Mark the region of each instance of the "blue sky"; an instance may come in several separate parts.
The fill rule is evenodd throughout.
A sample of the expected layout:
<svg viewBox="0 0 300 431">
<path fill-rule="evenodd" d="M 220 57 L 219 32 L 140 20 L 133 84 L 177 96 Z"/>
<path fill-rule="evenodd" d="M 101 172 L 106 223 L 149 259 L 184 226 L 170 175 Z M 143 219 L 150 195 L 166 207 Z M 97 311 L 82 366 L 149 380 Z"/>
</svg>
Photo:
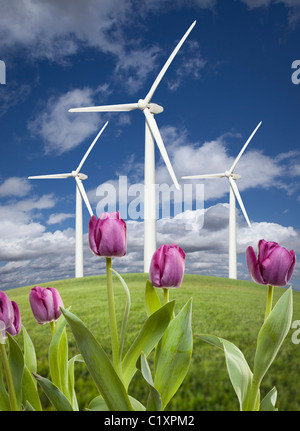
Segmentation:
<svg viewBox="0 0 300 431">
<path fill-rule="evenodd" d="M 6 63 L 6 84 L 0 86 L 0 124 L 2 152 L 0 162 L 0 265 L 1 287 L 10 288 L 74 276 L 74 246 L 75 184 L 73 180 L 27 180 L 28 175 L 68 172 L 76 168 L 86 150 L 105 122 L 110 122 L 81 170 L 89 176 L 84 185 L 95 213 L 101 197 L 95 193 L 102 183 L 118 187 L 119 176 L 127 176 L 128 185 L 142 184 L 144 160 L 144 118 L 140 111 L 125 113 L 101 114 L 71 113 L 67 110 L 74 107 L 135 102 L 144 97 L 176 44 L 195 19 L 196 25 L 164 76 L 151 101 L 164 106 L 164 112 L 155 116 L 177 178 L 183 186 L 181 176 L 219 172 L 228 169 L 250 134 L 259 122 L 263 122 L 235 169 L 242 177 L 238 184 L 252 227 L 248 228 L 239 207 L 237 221 L 238 243 L 238 278 L 249 279 L 245 261 L 245 250 L 248 245 L 256 247 L 260 238 L 276 241 L 286 248 L 298 251 L 300 243 L 300 191 L 299 108 L 300 86 L 292 82 L 293 62 L 299 60 L 300 20 L 300 0 L 172 0 L 130 1 L 126 0 L 26 1 L 21 2 L 0 0 L 0 59 Z M 157 244 L 177 242 L 186 252 L 187 272 L 227 277 L 228 257 L 228 183 L 224 179 L 204 182 L 204 209 L 193 212 L 194 229 L 185 229 L 176 219 L 159 218 Z M 122 272 L 142 271 L 143 224 L 138 220 L 129 220 L 128 225 L 128 253 L 124 259 L 116 259 L 115 267 Z M 104 272 L 104 262 L 90 254 L 87 238 L 89 214 L 83 206 L 85 276 Z M 171 184 L 170 178 L 157 149 L 156 154 L 156 179 L 158 184 Z M 298 263 L 292 280 L 295 287 L 300 287 L 300 273 Z"/>
</svg>

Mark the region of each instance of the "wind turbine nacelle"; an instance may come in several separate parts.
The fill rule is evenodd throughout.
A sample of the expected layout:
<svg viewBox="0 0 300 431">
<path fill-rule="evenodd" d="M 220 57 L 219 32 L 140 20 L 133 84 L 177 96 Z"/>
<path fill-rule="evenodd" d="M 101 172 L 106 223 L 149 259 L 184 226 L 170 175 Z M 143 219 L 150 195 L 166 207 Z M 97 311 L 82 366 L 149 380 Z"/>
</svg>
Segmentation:
<svg viewBox="0 0 300 431">
<path fill-rule="evenodd" d="M 150 103 L 150 112 L 153 114 L 157 114 L 162 113 L 164 109 L 163 107 L 159 105 L 154 103 Z"/>
<path fill-rule="evenodd" d="M 234 180 L 238 180 L 241 179 L 241 175 L 237 174 L 234 173 L 232 176 L 232 177 Z"/>
</svg>

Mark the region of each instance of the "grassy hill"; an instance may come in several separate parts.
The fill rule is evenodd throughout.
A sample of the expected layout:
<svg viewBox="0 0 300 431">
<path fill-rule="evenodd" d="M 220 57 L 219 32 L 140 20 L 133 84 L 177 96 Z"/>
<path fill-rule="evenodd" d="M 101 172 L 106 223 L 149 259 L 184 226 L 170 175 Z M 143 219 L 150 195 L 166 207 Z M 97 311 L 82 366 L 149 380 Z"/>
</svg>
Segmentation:
<svg viewBox="0 0 300 431">
<path fill-rule="evenodd" d="M 171 290 L 169 299 L 176 299 L 176 312 L 184 305 L 189 298 L 193 298 L 193 333 L 208 333 L 220 336 L 236 344 L 243 352 L 252 369 L 256 344 L 256 338 L 264 316 L 267 288 L 250 282 L 186 274 L 180 290 Z M 238 410 L 238 402 L 227 375 L 224 355 L 220 350 L 203 342 L 195 337 L 192 361 L 188 375 L 177 394 L 170 403 L 166 410 L 207 411 Z M 110 352 L 109 328 L 106 295 L 106 283 L 105 276 L 96 276 L 43 283 L 42 287 L 50 286 L 58 289 L 66 307 L 72 306 L 71 311 L 86 323 L 109 354 Z M 300 345 L 292 343 L 291 337 L 295 329 L 291 329 L 275 361 L 264 379 L 262 387 L 262 397 L 275 385 L 278 391 L 278 404 L 279 410 L 291 411 L 300 410 Z M 35 344 L 38 361 L 38 373 L 44 376 L 48 376 L 47 353 L 48 345 L 51 337 L 49 325 L 42 326 L 37 324 L 31 312 L 28 297 L 32 285 L 7 291 L 8 296 L 19 304 L 23 323 Z M 132 303 L 124 352 L 133 340 L 146 317 L 144 302 L 144 291 L 147 274 L 122 274 L 130 290 Z M 98 394 L 84 364 L 76 364 L 76 388 L 81 410 L 87 405 L 90 399 Z M 117 316 L 120 324 L 125 302 L 125 292 L 114 275 L 114 285 Z M 130 394 L 144 401 L 148 391 L 137 373 L 130 386 Z M 300 319 L 300 292 L 294 292 L 294 308 L 293 321 Z M 70 356 L 78 352 L 75 342 L 68 327 Z M 284 288 L 274 288 L 274 304 L 282 294 Z M 46 406 L 48 401 L 42 397 L 42 401 Z"/>
</svg>

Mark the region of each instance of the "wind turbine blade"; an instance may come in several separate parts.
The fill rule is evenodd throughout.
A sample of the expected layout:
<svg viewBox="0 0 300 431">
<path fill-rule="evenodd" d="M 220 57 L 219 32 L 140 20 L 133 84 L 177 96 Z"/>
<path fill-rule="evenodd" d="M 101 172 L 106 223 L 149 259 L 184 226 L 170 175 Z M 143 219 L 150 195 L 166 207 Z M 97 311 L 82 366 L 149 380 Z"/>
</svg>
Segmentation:
<svg viewBox="0 0 300 431">
<path fill-rule="evenodd" d="M 74 108 L 69 109 L 69 112 L 108 112 L 113 111 L 117 112 L 118 111 L 120 112 L 125 111 L 129 111 L 133 110 L 138 109 L 138 104 L 136 103 L 129 103 L 131 104 L 127 104 L 107 105 L 90 107 Z"/>
<path fill-rule="evenodd" d="M 90 205 L 88 198 L 81 180 L 80 180 L 77 175 L 75 178 L 77 186 L 82 197 L 85 203 L 90 214 L 90 216 L 93 216 L 93 212 Z"/>
<path fill-rule="evenodd" d="M 179 185 L 173 169 L 170 161 L 165 147 L 162 139 L 156 122 L 154 118 L 153 114 L 151 114 L 149 108 L 147 108 L 143 110 L 143 111 L 145 115 L 147 123 L 152 134 L 157 144 L 161 154 L 169 172 L 174 183 L 177 189 L 180 190 L 180 186 Z"/>
<path fill-rule="evenodd" d="M 149 92 L 148 93 L 145 98 L 145 102 L 149 103 L 156 89 L 164 75 L 174 58 L 184 42 L 195 25 L 197 21 L 194 21 L 177 45 L 170 56 L 152 85 Z"/>
<path fill-rule="evenodd" d="M 215 178 L 221 178 L 226 176 L 225 173 L 218 173 L 216 174 L 211 174 L 197 175 L 187 176 L 183 176 L 182 179 L 198 179 Z"/>
<path fill-rule="evenodd" d="M 64 173 L 60 174 L 53 174 L 45 175 L 33 176 L 29 176 L 28 179 L 63 179 L 67 178 L 72 177 L 72 173 Z"/>
<path fill-rule="evenodd" d="M 262 123 L 262 121 L 261 121 L 254 130 L 244 145 L 234 162 L 229 172 L 232 173 L 238 162 L 246 148 L 252 139 L 254 135 Z"/>
<path fill-rule="evenodd" d="M 97 135 L 96 137 L 90 146 L 82 159 L 75 172 L 78 173 L 79 173 L 82 166 L 92 149 L 100 136 L 106 127 L 108 123 L 108 120 Z"/>
<path fill-rule="evenodd" d="M 235 196 L 238 201 L 243 213 L 249 227 L 251 227 L 251 223 L 250 222 L 247 214 L 243 203 L 237 186 L 235 182 L 236 181 L 231 178 L 233 177 L 229 177 L 229 181 Z"/>
</svg>

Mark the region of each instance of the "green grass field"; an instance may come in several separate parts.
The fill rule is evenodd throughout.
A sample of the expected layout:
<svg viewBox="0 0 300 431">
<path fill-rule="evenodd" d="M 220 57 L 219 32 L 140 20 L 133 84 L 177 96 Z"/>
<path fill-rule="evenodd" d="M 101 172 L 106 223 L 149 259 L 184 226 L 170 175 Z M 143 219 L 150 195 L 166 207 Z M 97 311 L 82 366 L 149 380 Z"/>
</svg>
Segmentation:
<svg viewBox="0 0 300 431">
<path fill-rule="evenodd" d="M 171 290 L 169 299 L 176 299 L 176 314 L 191 296 L 193 300 L 193 317 L 192 324 L 194 333 L 208 333 L 223 337 L 236 344 L 243 352 L 252 370 L 258 331 L 263 321 L 267 288 L 250 282 L 186 274 L 180 290 Z M 190 370 L 182 386 L 167 407 L 167 410 L 188 411 L 231 411 L 239 409 L 238 402 L 228 377 L 223 353 L 218 349 L 194 337 L 193 355 Z M 71 311 L 84 321 L 108 353 L 110 353 L 109 324 L 106 297 L 106 283 L 105 276 L 97 276 L 44 283 L 42 287 L 50 286 L 58 289 L 66 307 L 72 306 Z M 295 329 L 291 329 L 262 384 L 262 397 L 275 385 L 278 391 L 278 408 L 283 411 L 300 411 L 300 345 L 292 343 L 291 337 Z M 48 378 L 47 354 L 51 336 L 49 324 L 42 326 L 37 324 L 31 312 L 28 296 L 32 285 L 7 291 L 8 296 L 19 304 L 23 323 L 35 344 L 38 362 L 38 373 Z M 146 317 L 144 302 L 144 291 L 147 274 L 122 274 L 130 290 L 132 303 L 124 352 L 134 339 Z M 76 390 L 79 401 L 80 409 L 84 409 L 92 398 L 98 394 L 84 364 L 78 363 L 76 367 Z M 120 324 L 125 303 L 125 294 L 118 279 L 114 275 L 114 286 L 117 317 Z M 130 394 L 142 402 L 146 400 L 147 391 L 145 385 L 137 373 L 130 386 Z M 300 292 L 293 292 L 294 307 L 293 320 L 300 320 Z M 70 357 L 78 352 L 75 342 L 68 327 L 69 347 Z M 285 290 L 281 288 L 274 288 L 274 304 Z M 47 407 L 47 401 L 42 395 L 42 403 Z M 18 334 L 17 339 L 22 344 L 22 335 Z"/>
</svg>

